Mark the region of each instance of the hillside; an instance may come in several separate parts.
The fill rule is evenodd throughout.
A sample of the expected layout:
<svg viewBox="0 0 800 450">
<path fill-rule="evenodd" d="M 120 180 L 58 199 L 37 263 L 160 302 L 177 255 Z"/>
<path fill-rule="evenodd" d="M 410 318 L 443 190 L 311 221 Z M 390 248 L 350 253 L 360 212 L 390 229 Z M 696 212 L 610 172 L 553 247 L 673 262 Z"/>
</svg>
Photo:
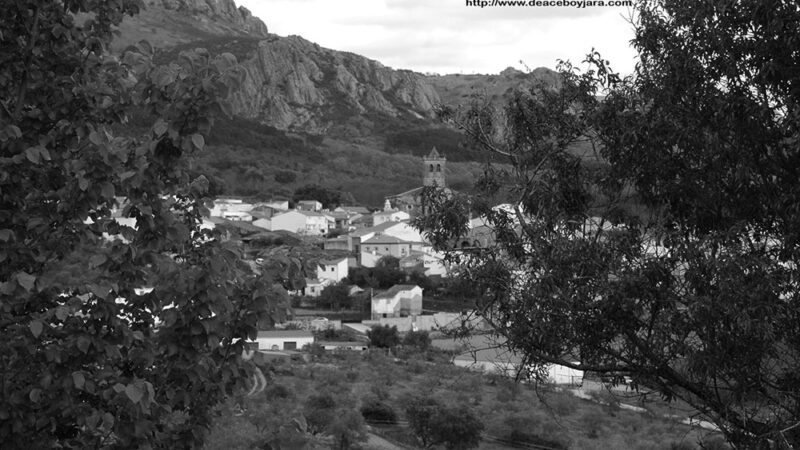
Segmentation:
<svg viewBox="0 0 800 450">
<path fill-rule="evenodd" d="M 516 88 L 542 79 L 549 83 L 556 77 L 553 72 L 543 68 L 527 74 L 509 69 L 498 75 L 461 75 L 427 76 L 407 70 L 396 70 L 356 54 L 324 48 L 299 36 L 282 37 L 268 33 L 267 25 L 231 0 L 146 0 L 146 9 L 122 22 L 113 52 L 146 38 L 156 49 L 156 63 L 169 63 L 183 50 L 205 47 L 211 54 L 232 53 L 248 75 L 241 89 L 232 95 L 234 118 L 219 120 L 209 140 L 208 152 L 198 157 L 196 171 L 215 178 L 226 194 L 261 197 L 288 196 L 299 186 L 312 183 L 351 193 L 358 203 L 380 207 L 383 197 L 419 186 L 421 178 L 420 158 L 435 146 L 448 157 L 447 182 L 458 190 L 469 190 L 484 155 L 467 144 L 461 133 L 438 122 L 434 116 L 437 104 L 462 104 L 474 93 L 484 93 L 498 103 Z M 143 129 L 149 126 L 147 117 L 134 122 Z"/>
<path fill-rule="evenodd" d="M 542 83 L 547 86 L 556 86 L 560 83 L 556 71 L 545 68 L 539 68 L 527 73 L 509 67 L 498 74 L 472 74 L 466 75 L 462 74 L 432 75 L 427 77 L 427 81 L 433 86 L 444 104 L 452 106 L 468 105 L 473 96 L 482 96 L 496 104 L 500 104 L 505 99 L 509 98 L 515 89 L 522 89 L 532 86 L 537 83 Z"/>
</svg>

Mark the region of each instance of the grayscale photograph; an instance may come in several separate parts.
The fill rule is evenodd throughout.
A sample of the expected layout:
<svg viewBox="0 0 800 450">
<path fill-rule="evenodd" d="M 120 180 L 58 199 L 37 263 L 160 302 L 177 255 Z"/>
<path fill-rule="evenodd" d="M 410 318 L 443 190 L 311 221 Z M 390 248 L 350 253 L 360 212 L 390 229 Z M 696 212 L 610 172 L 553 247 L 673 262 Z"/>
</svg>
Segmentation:
<svg viewBox="0 0 800 450">
<path fill-rule="evenodd" d="M 800 4 L 791 0 L 3 0 L 0 12 L 0 450 L 468 450 L 800 450 Z"/>
</svg>

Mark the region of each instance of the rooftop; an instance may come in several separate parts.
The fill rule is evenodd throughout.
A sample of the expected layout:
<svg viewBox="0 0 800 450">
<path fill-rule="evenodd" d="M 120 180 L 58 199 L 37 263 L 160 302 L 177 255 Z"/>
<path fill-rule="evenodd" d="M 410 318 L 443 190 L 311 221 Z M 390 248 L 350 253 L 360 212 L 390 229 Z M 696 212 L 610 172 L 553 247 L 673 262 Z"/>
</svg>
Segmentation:
<svg viewBox="0 0 800 450">
<path fill-rule="evenodd" d="M 401 292 L 409 291 L 415 288 L 420 288 L 416 285 L 408 285 L 402 284 L 400 285 L 394 285 L 388 290 L 384 292 L 378 294 L 373 297 L 375 299 L 391 298 Z"/>
<path fill-rule="evenodd" d="M 361 229 L 353 231 L 349 236 L 358 237 L 364 236 L 370 233 L 379 233 L 384 231 L 397 225 L 404 224 L 408 226 L 407 222 L 403 221 L 397 221 L 399 222 L 392 221 L 388 221 L 375 226 Z"/>
<path fill-rule="evenodd" d="M 347 257 L 339 257 L 341 258 L 324 259 L 319 261 L 319 265 L 337 265 L 343 261 L 347 261 Z"/>
<path fill-rule="evenodd" d="M 435 146 L 434 146 L 429 154 L 424 158 L 427 159 L 443 159 L 445 158 L 441 155 L 440 155 Z"/>
<path fill-rule="evenodd" d="M 313 338 L 313 333 L 309 331 L 303 330 L 269 330 L 267 331 L 258 331 L 257 338 L 284 338 L 307 337 Z"/>
<path fill-rule="evenodd" d="M 375 236 L 367 240 L 362 242 L 362 245 L 371 244 L 410 244 L 413 242 L 398 238 L 393 236 L 385 235 L 381 235 L 379 236 Z"/>
</svg>

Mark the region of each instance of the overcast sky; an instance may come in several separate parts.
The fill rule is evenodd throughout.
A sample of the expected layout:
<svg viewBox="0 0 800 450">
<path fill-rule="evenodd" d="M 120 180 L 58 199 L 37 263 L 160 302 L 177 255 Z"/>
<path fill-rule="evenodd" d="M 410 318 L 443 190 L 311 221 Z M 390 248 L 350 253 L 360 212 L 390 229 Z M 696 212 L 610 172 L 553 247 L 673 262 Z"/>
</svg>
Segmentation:
<svg viewBox="0 0 800 450">
<path fill-rule="evenodd" d="M 299 35 L 324 47 L 361 54 L 393 68 L 436 73 L 496 73 L 509 66 L 521 69 L 543 67 L 554 68 L 558 58 L 579 63 L 593 47 L 612 63 L 612 67 L 625 75 L 633 70 L 635 53 L 628 44 L 633 34 L 627 19 L 631 13 L 628 7 L 485 7 L 467 6 L 465 0 L 237 0 L 237 4 L 245 6 L 264 21 L 270 32 L 281 36 Z"/>
</svg>

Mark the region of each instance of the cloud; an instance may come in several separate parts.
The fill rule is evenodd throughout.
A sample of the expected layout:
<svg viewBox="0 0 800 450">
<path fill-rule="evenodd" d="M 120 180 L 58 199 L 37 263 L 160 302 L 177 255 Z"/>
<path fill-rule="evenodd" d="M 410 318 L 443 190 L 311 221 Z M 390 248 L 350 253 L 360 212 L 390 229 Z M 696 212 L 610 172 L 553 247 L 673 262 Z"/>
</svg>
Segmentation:
<svg viewBox="0 0 800 450">
<path fill-rule="evenodd" d="M 426 72 L 494 73 L 510 65 L 520 67 L 520 59 L 532 68 L 540 66 L 553 67 L 558 58 L 580 62 L 593 47 L 600 49 L 604 56 L 624 71 L 632 70 L 634 53 L 627 45 L 633 34 L 623 18 L 627 13 L 626 8 L 516 7 L 468 7 L 463 0 L 290 0 L 238 0 L 264 21 L 272 32 L 282 35 L 298 34 L 325 47 L 357 53 L 379 61 L 388 66 Z"/>
</svg>

